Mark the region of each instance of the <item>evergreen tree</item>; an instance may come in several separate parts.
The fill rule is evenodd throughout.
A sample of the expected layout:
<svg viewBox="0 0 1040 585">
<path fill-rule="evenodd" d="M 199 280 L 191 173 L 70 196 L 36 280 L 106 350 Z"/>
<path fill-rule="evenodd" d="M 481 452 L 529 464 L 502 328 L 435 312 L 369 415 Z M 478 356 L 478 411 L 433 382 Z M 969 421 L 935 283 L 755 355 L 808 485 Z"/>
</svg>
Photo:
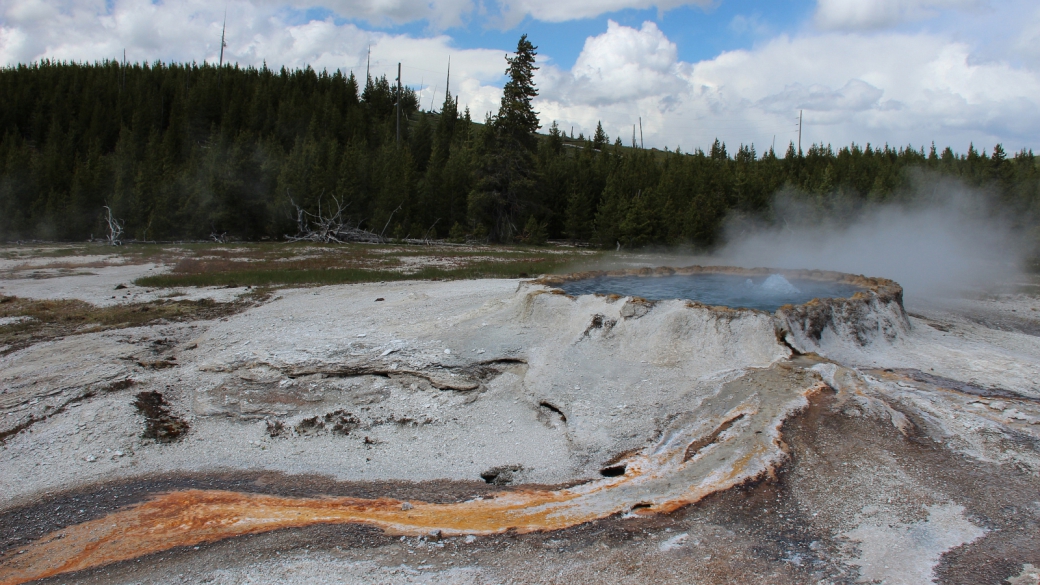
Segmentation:
<svg viewBox="0 0 1040 585">
<path fill-rule="evenodd" d="M 593 139 L 593 148 L 597 150 L 602 150 L 609 142 L 609 138 L 603 129 L 601 122 L 598 122 L 596 130 Z"/>
<path fill-rule="evenodd" d="M 484 141 L 485 147 L 479 170 L 477 186 L 470 195 L 469 208 L 472 221 L 485 227 L 492 241 L 510 242 L 518 231 L 516 223 L 522 212 L 530 205 L 536 185 L 536 171 L 533 153 L 538 142 L 534 133 L 540 126 L 530 100 L 538 94 L 533 82 L 535 66 L 536 49 L 523 34 L 512 57 L 506 56 L 508 81 L 505 85 L 498 114 L 488 121 Z"/>
<path fill-rule="evenodd" d="M 514 56 L 505 58 L 508 64 L 506 74 L 509 79 L 503 88 L 503 94 L 498 114 L 495 120 L 495 125 L 502 139 L 516 142 L 528 151 L 534 151 L 536 144 L 535 132 L 539 129 L 538 113 L 534 111 L 531 100 L 539 94 L 533 82 L 534 72 L 539 68 L 535 66 L 537 48 L 530 42 L 525 34 L 520 37 Z"/>
<path fill-rule="evenodd" d="M 548 236 L 544 225 L 538 221 L 535 215 L 531 215 L 525 225 L 524 232 L 524 242 L 533 245 L 542 245 L 546 243 Z"/>
</svg>

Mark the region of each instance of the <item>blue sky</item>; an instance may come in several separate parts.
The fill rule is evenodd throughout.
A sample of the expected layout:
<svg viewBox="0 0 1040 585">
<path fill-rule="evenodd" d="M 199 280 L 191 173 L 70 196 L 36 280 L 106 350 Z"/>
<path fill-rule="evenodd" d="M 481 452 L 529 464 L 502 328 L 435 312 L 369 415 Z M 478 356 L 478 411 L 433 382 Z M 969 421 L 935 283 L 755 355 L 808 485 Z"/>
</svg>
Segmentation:
<svg viewBox="0 0 1040 585">
<path fill-rule="evenodd" d="M 1040 133 L 1040 6 L 1033 0 L 575 0 L 226 0 L 228 22 L 226 59 L 239 64 L 362 70 L 370 48 L 374 73 L 395 75 L 397 62 L 402 62 L 405 83 L 420 90 L 424 109 L 441 103 L 448 58 L 452 63 L 452 90 L 478 119 L 498 108 L 505 55 L 523 32 L 539 47 L 541 68 L 536 79 L 541 95 L 536 102 L 542 121 L 588 133 L 601 121 L 609 134 L 631 141 L 632 125 L 642 121 L 647 147 L 706 148 L 717 136 L 731 145 L 753 143 L 761 153 L 775 141 L 779 150 L 797 138 L 797 113 L 805 113 L 803 144 L 835 144 L 950 145 L 963 153 L 971 143 L 988 149 L 1000 141 L 1008 151 L 1036 147 Z M 225 4 L 201 0 L 0 0 L 0 63 L 15 64 L 50 58 L 86 61 L 120 57 L 124 48 L 130 60 L 199 61 L 216 59 Z"/>
<path fill-rule="evenodd" d="M 683 6 L 665 11 L 655 9 L 629 9 L 605 13 L 597 17 L 560 22 L 543 22 L 528 15 L 521 23 L 505 28 L 478 17 L 463 25 L 446 30 L 461 49 L 496 47 L 507 50 L 514 48 L 520 34 L 527 34 L 539 48 L 539 53 L 550 58 L 556 65 L 568 68 L 572 66 L 580 53 L 587 37 L 602 33 L 608 19 L 637 29 L 644 21 L 653 21 L 677 45 L 680 59 L 687 61 L 710 59 L 724 51 L 752 47 L 757 40 L 776 34 L 795 32 L 812 17 L 816 2 L 805 0 L 792 0 L 788 2 L 770 2 L 747 0 L 734 0 L 705 7 Z M 401 33 L 417 36 L 433 33 L 427 21 L 417 21 L 408 24 L 371 27 L 391 33 Z M 323 17 L 319 11 L 310 10 L 308 17 Z M 365 21 L 354 21 L 360 26 L 365 26 Z"/>
</svg>

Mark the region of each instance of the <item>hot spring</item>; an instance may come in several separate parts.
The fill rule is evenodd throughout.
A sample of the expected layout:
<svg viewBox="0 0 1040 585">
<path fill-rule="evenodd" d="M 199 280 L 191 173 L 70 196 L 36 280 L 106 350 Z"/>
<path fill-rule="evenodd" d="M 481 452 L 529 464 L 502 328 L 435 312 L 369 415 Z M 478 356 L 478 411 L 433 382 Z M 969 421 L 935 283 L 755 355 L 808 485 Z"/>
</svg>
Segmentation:
<svg viewBox="0 0 1040 585">
<path fill-rule="evenodd" d="M 892 280 L 821 270 L 790 270 L 717 266 L 689 266 L 677 268 L 665 267 L 576 273 L 543 277 L 536 282 L 575 299 L 595 295 L 605 296 L 609 302 L 628 297 L 621 311 L 622 318 L 638 317 L 651 311 L 654 306 L 685 301 L 691 309 L 708 311 L 710 315 L 732 318 L 736 313 L 763 312 L 770 314 L 778 336 L 790 347 L 799 352 L 828 353 L 827 347 L 865 347 L 877 340 L 892 341 L 911 327 L 902 303 L 902 288 Z"/>
<path fill-rule="evenodd" d="M 847 298 L 866 289 L 846 282 L 790 277 L 775 272 L 770 274 L 740 274 L 701 272 L 702 273 L 658 275 L 653 276 L 602 274 L 560 283 L 558 287 L 569 295 L 600 294 L 638 297 L 653 301 L 677 299 L 693 301 L 707 305 L 757 309 L 772 312 L 784 305 L 801 305 L 815 298 Z"/>
</svg>

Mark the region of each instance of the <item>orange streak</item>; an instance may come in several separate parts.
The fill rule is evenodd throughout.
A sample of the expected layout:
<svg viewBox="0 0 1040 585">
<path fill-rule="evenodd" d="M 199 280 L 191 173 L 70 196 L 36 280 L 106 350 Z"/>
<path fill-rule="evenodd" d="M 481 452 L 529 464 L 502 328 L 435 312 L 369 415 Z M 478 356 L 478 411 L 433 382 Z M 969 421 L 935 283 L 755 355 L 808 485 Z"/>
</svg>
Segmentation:
<svg viewBox="0 0 1040 585">
<path fill-rule="evenodd" d="M 393 499 L 325 498 L 293 498 L 222 491 L 191 490 L 168 493 L 110 515 L 53 532 L 22 550 L 5 555 L 0 564 L 0 585 L 15 585 L 64 573 L 88 569 L 178 547 L 191 546 L 242 535 L 331 523 L 363 523 L 376 526 L 390 534 L 421 535 L 438 528 L 446 535 L 487 534 L 557 530 L 638 508 L 638 513 L 667 513 L 770 471 L 785 458 L 779 435 L 780 426 L 788 415 L 808 405 L 806 398 L 825 387 L 818 383 L 809 388 L 795 389 L 769 408 L 762 409 L 760 392 L 734 399 L 728 397 L 692 429 L 680 430 L 657 446 L 625 460 L 626 470 L 622 476 L 597 480 L 571 488 L 556 490 L 522 490 L 498 493 L 491 498 L 449 504 L 409 503 Z M 693 440 L 710 434 L 721 422 L 744 415 L 734 428 L 721 433 L 717 443 L 709 444 L 686 462 L 687 447 Z"/>
</svg>

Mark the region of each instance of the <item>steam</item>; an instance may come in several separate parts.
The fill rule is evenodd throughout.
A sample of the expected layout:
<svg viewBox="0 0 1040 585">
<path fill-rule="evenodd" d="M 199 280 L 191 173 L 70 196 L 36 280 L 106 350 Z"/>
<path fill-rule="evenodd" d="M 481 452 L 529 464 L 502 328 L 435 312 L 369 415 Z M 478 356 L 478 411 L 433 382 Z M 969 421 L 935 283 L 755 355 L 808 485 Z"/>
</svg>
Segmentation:
<svg viewBox="0 0 1040 585">
<path fill-rule="evenodd" d="M 907 297 L 954 296 L 1009 283 L 1021 272 L 1031 249 L 1026 236 L 1013 226 L 1010 216 L 995 205 L 993 197 L 946 178 L 921 174 L 912 180 L 913 189 L 898 196 L 895 203 L 856 206 L 835 193 L 815 202 L 810 195 L 782 191 L 774 200 L 772 222 L 732 220 L 726 228 L 726 244 L 712 259 L 720 263 L 751 267 L 824 269 L 889 278 L 903 285 Z"/>
</svg>

